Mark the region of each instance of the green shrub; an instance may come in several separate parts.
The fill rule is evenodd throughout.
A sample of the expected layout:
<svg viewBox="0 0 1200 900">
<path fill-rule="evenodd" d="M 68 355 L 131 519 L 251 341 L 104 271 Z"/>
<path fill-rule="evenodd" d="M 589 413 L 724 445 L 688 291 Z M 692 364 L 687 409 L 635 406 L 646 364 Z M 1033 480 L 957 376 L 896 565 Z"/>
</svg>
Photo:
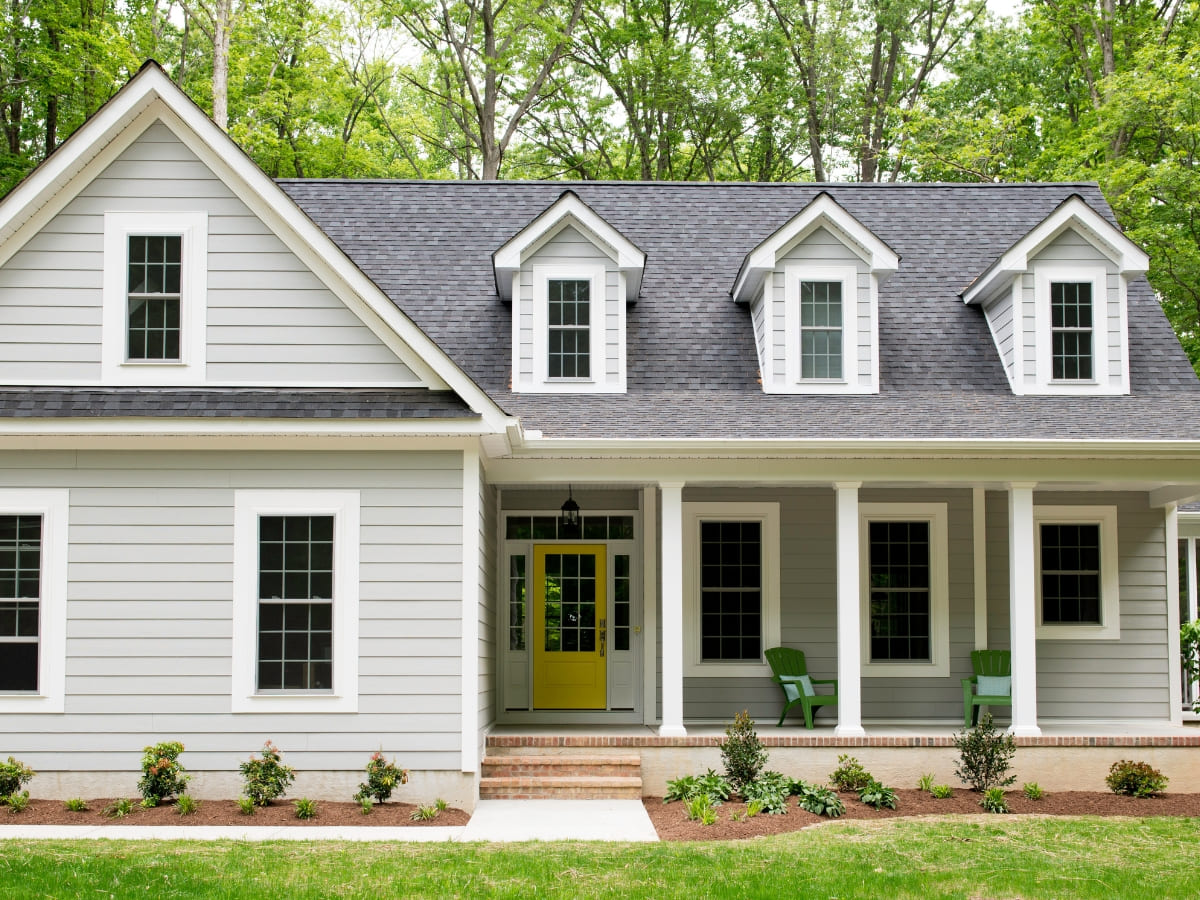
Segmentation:
<svg viewBox="0 0 1200 900">
<path fill-rule="evenodd" d="M 133 800 L 125 798 L 118 798 L 102 810 L 102 814 L 107 818 L 118 819 L 126 817 L 133 813 L 135 805 Z"/>
<path fill-rule="evenodd" d="M 1038 783 L 1033 782 L 1023 784 L 1022 791 L 1026 798 L 1033 801 L 1038 801 L 1044 798 L 1045 793 Z"/>
<path fill-rule="evenodd" d="M 931 796 L 936 799 L 948 799 L 953 797 L 953 789 L 948 785 L 942 784 L 940 785 L 934 785 L 930 790 Z"/>
<path fill-rule="evenodd" d="M 917 785 L 917 789 L 926 792 L 931 792 L 934 785 L 934 773 L 926 773 L 919 777 Z"/>
<path fill-rule="evenodd" d="M 308 798 L 300 798 L 293 802 L 296 818 L 303 820 L 310 820 L 315 818 L 318 813 L 317 802 Z"/>
<path fill-rule="evenodd" d="M 765 765 L 768 759 L 768 752 L 757 737 L 753 722 L 746 710 L 736 715 L 734 722 L 726 728 L 726 738 L 719 743 L 726 777 L 734 790 L 740 794 L 744 786 L 754 781 Z"/>
<path fill-rule="evenodd" d="M 268 740 L 264 745 L 261 758 L 253 757 L 239 766 L 244 782 L 244 794 L 258 806 L 267 806 L 272 800 L 283 796 L 294 780 L 295 774 L 294 769 L 281 763 L 281 752 Z"/>
<path fill-rule="evenodd" d="M 241 814 L 250 816 L 255 814 L 256 806 L 254 800 L 249 797 L 243 796 L 238 798 L 236 802 Z"/>
<path fill-rule="evenodd" d="M 1109 775 L 1105 779 L 1108 786 L 1114 793 L 1143 798 L 1156 796 L 1165 790 L 1168 780 L 1160 771 L 1142 761 L 1120 760 L 1111 766 Z"/>
<path fill-rule="evenodd" d="M 27 790 L 20 792 L 15 792 L 4 798 L 2 802 L 9 807 L 10 814 L 16 814 L 24 811 L 28 807 L 30 800 L 30 795 Z"/>
<path fill-rule="evenodd" d="M 715 806 L 727 800 L 733 789 L 725 777 L 709 769 L 704 776 L 685 776 L 667 782 L 667 792 L 664 798 L 664 803 L 676 800 L 686 801 L 700 795 L 707 795 Z"/>
<path fill-rule="evenodd" d="M 370 758 L 366 766 L 367 778 L 366 783 L 360 783 L 355 799 L 360 801 L 364 798 L 373 798 L 377 803 L 387 802 L 396 786 L 408 783 L 409 771 L 398 768 L 394 762 L 388 762 L 381 752 L 375 752 Z"/>
<path fill-rule="evenodd" d="M 873 779 L 859 791 L 859 800 L 863 803 L 876 809 L 888 808 L 897 809 L 897 800 L 895 792 L 892 788 L 886 786 Z"/>
<path fill-rule="evenodd" d="M 414 821 L 429 821 L 437 818 L 439 811 L 435 805 L 418 806 L 410 816 L 410 819 Z"/>
<path fill-rule="evenodd" d="M 960 762 L 954 773 L 973 790 L 982 792 L 994 787 L 1003 787 L 1013 784 L 1017 778 L 1009 773 L 1016 747 L 1011 734 L 996 732 L 990 712 L 981 716 L 978 726 L 953 736 L 954 744 L 960 754 Z"/>
<path fill-rule="evenodd" d="M 18 793 L 36 774 L 33 770 L 9 755 L 6 763 L 0 763 L 0 797 L 6 797 Z"/>
<path fill-rule="evenodd" d="M 793 780 L 777 772 L 767 771 L 759 774 L 757 778 L 742 787 L 741 796 L 747 801 L 760 801 L 763 811 L 772 814 L 786 814 L 788 801 L 792 792 Z"/>
<path fill-rule="evenodd" d="M 838 767 L 830 774 L 829 781 L 837 790 L 852 791 L 858 792 L 874 780 L 855 757 L 843 754 L 838 757 Z"/>
<path fill-rule="evenodd" d="M 137 785 L 143 799 L 142 805 L 147 808 L 156 806 L 175 795 L 184 792 L 190 776 L 186 775 L 184 767 L 177 761 L 184 748 L 183 744 L 178 742 L 164 742 L 145 747 L 142 762 L 142 776 Z"/>
<path fill-rule="evenodd" d="M 181 794 L 177 799 L 175 804 L 176 812 L 181 816 L 187 816 L 195 814 L 201 803 L 189 794 Z"/>
<path fill-rule="evenodd" d="M 1001 814 L 1010 812 L 1002 787 L 992 787 L 985 790 L 980 801 L 981 806 L 986 812 Z"/>
<path fill-rule="evenodd" d="M 67 811 L 76 812 L 83 812 L 88 811 L 89 808 L 87 802 L 81 798 L 72 798 L 64 801 L 64 807 Z"/>
<path fill-rule="evenodd" d="M 800 808 L 816 815 L 830 817 L 839 817 L 845 813 L 845 806 L 835 790 L 825 786 L 811 785 L 801 781 L 796 783 L 797 792 L 799 796 L 798 804 Z"/>
</svg>

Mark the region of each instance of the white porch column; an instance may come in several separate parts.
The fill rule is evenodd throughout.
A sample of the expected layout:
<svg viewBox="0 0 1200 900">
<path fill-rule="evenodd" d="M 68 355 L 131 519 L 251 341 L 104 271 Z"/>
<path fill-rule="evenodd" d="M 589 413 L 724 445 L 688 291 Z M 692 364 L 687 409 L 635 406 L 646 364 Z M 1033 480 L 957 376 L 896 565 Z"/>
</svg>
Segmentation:
<svg viewBox="0 0 1200 900">
<path fill-rule="evenodd" d="M 986 649 L 988 642 L 987 572 L 986 502 L 985 490 L 981 487 L 975 487 L 972 492 L 974 592 L 974 639 L 975 649 Z"/>
<path fill-rule="evenodd" d="M 865 736 L 861 721 L 861 612 L 858 495 L 860 483 L 839 483 L 835 485 L 836 497 L 837 622 L 838 720 L 835 736 Z"/>
<path fill-rule="evenodd" d="M 1176 651 L 1181 624 L 1178 598 L 1180 597 L 1179 568 L 1178 506 L 1172 503 L 1165 508 L 1166 573 L 1167 577 L 1167 614 L 1169 720 L 1173 725 L 1183 726 L 1183 690 L 1181 664 Z"/>
<path fill-rule="evenodd" d="M 1037 736 L 1041 734 L 1037 721 L 1036 670 L 1036 588 L 1037 572 L 1033 512 L 1033 483 L 1015 483 L 1009 485 L 1010 630 L 1012 714 L 1011 732 L 1017 736 Z"/>
<path fill-rule="evenodd" d="M 682 483 L 660 483 L 662 499 L 661 518 L 662 637 L 662 718 L 658 734 L 673 737 L 687 735 L 683 723 L 683 557 Z"/>
</svg>

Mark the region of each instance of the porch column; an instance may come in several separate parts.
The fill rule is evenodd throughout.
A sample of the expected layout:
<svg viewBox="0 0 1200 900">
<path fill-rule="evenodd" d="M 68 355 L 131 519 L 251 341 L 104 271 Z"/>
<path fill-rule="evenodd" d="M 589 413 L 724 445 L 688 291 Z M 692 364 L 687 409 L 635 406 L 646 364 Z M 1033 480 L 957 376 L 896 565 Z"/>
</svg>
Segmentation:
<svg viewBox="0 0 1200 900">
<path fill-rule="evenodd" d="M 1164 516 L 1166 553 L 1167 597 L 1167 614 L 1169 720 L 1172 725 L 1183 726 L 1183 676 L 1180 662 L 1174 649 L 1178 644 L 1177 636 L 1180 631 L 1180 608 L 1177 599 L 1180 595 L 1179 566 L 1178 508 L 1175 503 L 1167 505 Z"/>
<path fill-rule="evenodd" d="M 838 724 L 835 730 L 835 736 L 865 736 L 861 721 L 861 614 L 858 494 L 860 483 L 836 483 L 836 501 L 837 618 Z"/>
<path fill-rule="evenodd" d="M 1009 485 L 1010 641 L 1012 672 L 1011 686 L 1012 714 L 1011 732 L 1017 736 L 1037 736 L 1041 734 L 1037 721 L 1036 670 L 1036 585 L 1037 573 L 1033 511 L 1033 483 L 1015 483 Z"/>
<path fill-rule="evenodd" d="M 660 563 L 662 583 L 662 716 L 659 735 L 677 737 L 687 735 L 683 723 L 683 559 L 682 482 L 660 483 L 662 497 L 661 510 L 661 558 Z"/>
</svg>

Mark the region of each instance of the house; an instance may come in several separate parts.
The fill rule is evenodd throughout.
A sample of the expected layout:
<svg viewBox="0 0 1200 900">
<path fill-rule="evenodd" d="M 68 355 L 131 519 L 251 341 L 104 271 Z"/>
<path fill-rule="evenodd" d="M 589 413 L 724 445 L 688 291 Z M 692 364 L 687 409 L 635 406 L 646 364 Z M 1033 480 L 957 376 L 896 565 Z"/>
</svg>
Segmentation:
<svg viewBox="0 0 1200 900">
<path fill-rule="evenodd" d="M 1059 760 L 1055 786 L 1086 786 L 1136 743 L 1180 786 L 1200 784 L 1188 757 L 1200 740 L 1185 728 L 1177 645 L 1180 537 L 1186 540 L 1177 505 L 1200 496 L 1200 386 L 1146 282 L 1147 256 L 1123 236 L 1095 184 L 889 185 L 271 181 L 151 63 L 0 204 L 0 749 L 35 766 L 43 797 L 129 792 L 143 745 L 177 738 L 208 794 L 234 794 L 236 765 L 270 737 L 309 781 L 304 793 L 347 797 L 368 754 L 380 748 L 415 773 L 410 793 L 473 804 L 486 748 L 527 744 L 640 752 L 648 792 L 709 749 L 713 727 L 748 707 L 780 754 L 798 762 L 852 751 L 896 771 L 946 757 L 974 647 L 1012 649 L 1011 728 L 1034 766 Z M 820 712 L 817 729 L 771 727 L 781 705 L 761 654 L 778 643 L 803 649 L 815 676 L 839 679 L 839 704 Z"/>
</svg>

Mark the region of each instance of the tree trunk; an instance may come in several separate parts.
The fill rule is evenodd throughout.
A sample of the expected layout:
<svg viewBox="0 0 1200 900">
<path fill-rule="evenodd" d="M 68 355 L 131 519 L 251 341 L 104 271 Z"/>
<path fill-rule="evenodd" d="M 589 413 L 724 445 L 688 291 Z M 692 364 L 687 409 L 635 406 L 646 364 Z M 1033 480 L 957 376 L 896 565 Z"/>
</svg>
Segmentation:
<svg viewBox="0 0 1200 900">
<path fill-rule="evenodd" d="M 224 131 L 228 131 L 228 70 L 230 46 L 230 31 L 232 24 L 232 0 L 217 0 L 214 7 L 212 87 L 213 118 L 216 124 Z"/>
</svg>

